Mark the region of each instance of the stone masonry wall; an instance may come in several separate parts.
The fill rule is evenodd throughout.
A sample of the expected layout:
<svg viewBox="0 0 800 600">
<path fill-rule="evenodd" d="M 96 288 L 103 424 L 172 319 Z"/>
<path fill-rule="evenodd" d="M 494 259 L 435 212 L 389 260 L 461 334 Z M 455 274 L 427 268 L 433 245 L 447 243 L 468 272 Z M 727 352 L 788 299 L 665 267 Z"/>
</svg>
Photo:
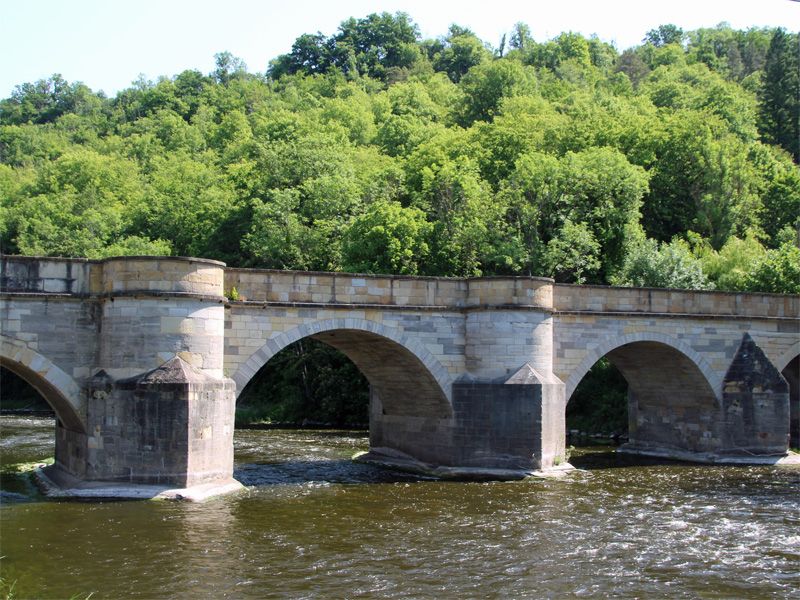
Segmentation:
<svg viewBox="0 0 800 600">
<path fill-rule="evenodd" d="M 710 448 L 687 415 L 702 409 L 669 401 L 663 390 L 703 405 L 723 400 L 723 382 L 745 334 L 750 335 L 769 363 L 785 365 L 796 355 L 800 336 L 800 296 L 791 296 L 554 285 L 552 280 L 522 277 L 450 279 L 226 269 L 216 261 L 168 257 L 126 257 L 98 261 L 0 256 L 0 327 L 3 363 L 67 396 L 78 418 L 56 439 L 60 463 L 77 474 L 91 444 L 112 443 L 90 426 L 117 427 L 103 420 L 98 398 L 93 408 L 84 410 L 77 393 L 100 368 L 113 380 L 142 374 L 175 358 L 217 383 L 233 376 L 240 391 L 273 354 L 307 335 L 337 345 L 357 358 L 380 384 L 375 388 L 404 398 L 399 403 L 384 399 L 391 410 L 376 421 L 376 437 L 402 445 L 416 442 L 420 455 L 453 462 L 476 460 L 485 444 L 497 456 L 520 451 L 544 464 L 555 460 L 563 443 L 563 403 L 594 362 L 609 353 L 624 367 L 635 397 L 641 432 L 665 417 L 696 448 Z M 182 405 L 206 408 L 156 419 L 153 423 L 186 422 L 197 436 L 182 446 L 188 466 L 194 447 L 199 453 L 187 472 L 213 473 L 205 441 L 233 412 L 229 397 L 205 397 L 199 392 Z M 526 365 L 538 378 L 511 390 L 506 379 Z M 413 411 L 414 381 L 424 381 L 425 411 Z M 519 428 L 538 432 L 539 442 L 514 444 Z M 539 428 L 519 412 L 538 405 Z M 142 397 L 142 406 L 167 407 L 173 401 L 158 401 Z M 229 302 L 226 297 L 235 286 L 241 301 Z M 130 412 L 137 403 L 128 402 L 124 418 L 140 418 Z M 722 439 L 708 426 L 713 440 Z"/>
<path fill-rule="evenodd" d="M 574 313 L 557 313 L 554 317 L 554 373 L 566 383 L 568 399 L 577 385 L 594 363 L 616 347 L 628 343 L 651 341 L 663 343 L 687 355 L 706 377 L 717 395 L 721 392 L 722 380 L 738 348 L 744 333 L 749 333 L 771 361 L 776 361 L 795 345 L 800 334 L 800 321 L 796 319 L 697 318 L 660 315 Z"/>
<path fill-rule="evenodd" d="M 525 306 L 548 308 L 552 306 L 552 280 L 544 278 L 504 277 L 461 279 L 426 277 L 393 276 L 236 269 L 226 269 L 224 286 L 227 293 L 235 287 L 241 299 L 253 302 L 333 304 L 346 305 L 369 305 L 438 308 L 455 308 L 495 306 Z"/>
<path fill-rule="evenodd" d="M 719 317 L 732 316 L 797 318 L 800 313 L 800 297 L 795 295 L 747 293 L 639 288 L 556 284 L 553 288 L 553 306 L 556 311 L 570 312 L 575 311 L 600 313 L 611 312 L 621 313 L 632 312 L 677 315 L 706 315 Z"/>
<path fill-rule="evenodd" d="M 250 359 L 262 348 L 277 340 L 290 343 L 305 335 L 312 335 L 330 327 L 374 329 L 374 333 L 396 334 L 400 343 L 412 348 L 415 354 L 428 353 L 434 358 L 440 372 L 433 375 L 442 380 L 452 379 L 465 372 L 465 336 L 464 319 L 461 313 L 453 311 L 422 311 L 328 306 L 317 308 L 313 307 L 267 306 L 255 303 L 233 303 L 226 312 L 225 327 L 225 375 L 236 378 L 240 387 L 254 375 L 263 364 L 259 359 Z M 283 347 L 278 344 L 269 347 L 270 354 L 279 351 Z M 290 339 L 285 337 L 292 333 L 296 334 Z M 236 377 L 237 372 L 243 374 L 242 378 Z"/>
<path fill-rule="evenodd" d="M 0 296 L 0 332 L 4 336 L 25 344 L 27 348 L 45 357 L 71 377 L 79 380 L 90 376 L 97 363 L 97 345 L 99 325 L 101 318 L 100 303 L 94 300 L 71 297 L 52 297 L 45 295 L 27 295 L 18 297 Z"/>
</svg>

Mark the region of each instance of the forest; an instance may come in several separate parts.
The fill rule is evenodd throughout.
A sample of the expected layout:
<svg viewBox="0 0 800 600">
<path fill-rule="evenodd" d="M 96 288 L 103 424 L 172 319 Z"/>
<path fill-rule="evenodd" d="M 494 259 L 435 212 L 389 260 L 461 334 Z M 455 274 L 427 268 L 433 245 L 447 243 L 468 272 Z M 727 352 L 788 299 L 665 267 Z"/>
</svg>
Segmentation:
<svg viewBox="0 0 800 600">
<path fill-rule="evenodd" d="M 512 275 L 548 276 L 563 282 L 800 294 L 800 45 L 797 32 L 764 28 L 736 30 L 725 24 L 689 32 L 668 24 L 645 33 L 641 45 L 622 51 L 594 37 L 565 32 L 550 40 L 534 41 L 526 24 L 518 23 L 495 46 L 456 24 L 438 39 L 423 39 L 409 15 L 383 13 L 345 20 L 334 34 L 302 34 L 286 52 L 255 73 L 229 51 L 217 54 L 214 72 L 187 71 L 153 81 L 141 79 L 112 98 L 58 76 L 19 85 L 0 105 L 0 247 L 4 253 L 49 256 L 179 255 L 214 258 L 239 267 L 449 276 Z M 279 372 L 301 378 L 311 347 Z M 298 398 L 315 396 L 307 381 Z"/>
</svg>

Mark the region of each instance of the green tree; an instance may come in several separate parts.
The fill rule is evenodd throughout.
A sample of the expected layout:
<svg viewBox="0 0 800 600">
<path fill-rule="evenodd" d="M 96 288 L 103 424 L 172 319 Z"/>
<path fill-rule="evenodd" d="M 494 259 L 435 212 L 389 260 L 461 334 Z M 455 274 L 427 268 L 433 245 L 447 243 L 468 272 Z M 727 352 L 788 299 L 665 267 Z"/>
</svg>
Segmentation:
<svg viewBox="0 0 800 600">
<path fill-rule="evenodd" d="M 556 236 L 547 243 L 543 258 L 548 270 L 548 274 L 559 282 L 584 283 L 584 273 L 591 273 L 596 271 L 602 266 L 599 259 L 600 245 L 585 222 L 574 224 L 571 220 L 567 219 Z"/>
<path fill-rule="evenodd" d="M 582 152 L 568 153 L 561 161 L 561 194 L 556 203 L 563 215 L 578 223 L 586 223 L 599 243 L 604 261 L 601 273 L 604 279 L 622 263 L 630 226 L 640 220 L 640 209 L 643 196 L 648 190 L 648 176 L 642 168 L 631 164 L 619 151 L 608 148 L 592 148 Z"/>
<path fill-rule="evenodd" d="M 296 39 L 289 54 L 282 55 L 271 61 L 268 72 L 270 76 L 276 79 L 287 75 L 291 75 L 300 72 L 307 74 L 324 73 L 330 69 L 332 64 L 331 47 L 332 45 L 320 31 L 315 34 L 303 34 Z"/>
<path fill-rule="evenodd" d="M 800 248 L 788 241 L 776 249 L 767 251 L 763 259 L 753 267 L 747 278 L 747 288 L 750 291 L 774 293 L 800 294 Z"/>
<path fill-rule="evenodd" d="M 247 72 L 247 67 L 244 61 L 227 51 L 215 54 L 215 69 L 213 73 L 214 79 L 219 83 L 225 85 L 237 78 L 244 77 Z"/>
<path fill-rule="evenodd" d="M 374 273 L 418 274 L 429 253 L 428 241 L 432 228 L 426 220 L 423 212 L 413 207 L 404 207 L 396 202 L 376 202 L 369 207 L 364 214 L 356 218 L 344 234 L 342 253 L 344 270 L 353 272 Z"/>
<path fill-rule="evenodd" d="M 714 248 L 719 249 L 730 235 L 744 235 L 748 229 L 758 229 L 762 205 L 759 188 L 762 184 L 758 172 L 748 155 L 749 144 L 726 132 L 724 124 L 701 111 L 682 110 L 672 113 L 664 113 L 663 129 L 653 138 L 657 160 L 651 171 L 650 193 L 645 199 L 643 210 L 643 225 L 648 236 L 664 241 L 691 230 L 711 239 Z"/>
<path fill-rule="evenodd" d="M 503 207 L 494 198 L 488 185 L 481 177 L 475 162 L 466 156 L 461 156 L 425 167 L 422 172 L 422 189 L 415 199 L 417 205 L 423 207 L 433 225 L 430 274 L 461 276 L 476 276 L 489 272 L 509 272 L 517 268 L 521 254 L 513 240 L 506 237 L 506 232 Z"/>
<path fill-rule="evenodd" d="M 691 63 L 702 62 L 712 70 L 731 80 L 740 81 L 762 69 L 773 32 L 773 30 L 765 28 L 752 28 L 746 31 L 733 30 L 728 23 L 722 23 L 713 28 L 702 28 L 688 33 L 687 61 Z"/>
<path fill-rule="evenodd" d="M 531 48 L 531 46 L 535 45 L 530 28 L 527 24 L 518 21 L 514 26 L 509 41 L 509 46 L 513 49 L 523 52 Z"/>
<path fill-rule="evenodd" d="M 650 68 L 646 62 L 641 58 L 640 54 L 633 49 L 626 49 L 619 57 L 616 64 L 616 71 L 624 73 L 629 79 L 635 89 L 645 79 L 650 72 Z"/>
<path fill-rule="evenodd" d="M 68 113 L 85 114 L 102 108 L 105 99 L 92 93 L 90 89 L 81 83 L 70 84 L 59 74 L 54 74 L 50 78 L 39 80 L 33 83 L 25 83 L 17 85 L 10 98 L 0 101 L 0 125 L 15 125 L 27 123 L 41 124 L 54 122 L 58 117 Z"/>
<path fill-rule="evenodd" d="M 782 29 L 776 29 L 773 35 L 765 61 L 763 83 L 759 96 L 760 128 L 767 141 L 781 146 L 793 156 L 796 163 L 800 163 L 800 44 L 797 34 L 791 34 Z"/>
<path fill-rule="evenodd" d="M 510 97 L 535 93 L 537 85 L 535 71 L 515 60 L 507 59 L 500 59 L 495 61 L 483 63 L 476 65 L 461 79 L 460 86 L 464 94 L 464 99 L 458 119 L 462 125 L 467 126 L 478 120 L 490 121 L 499 110 L 502 100 Z"/>
<path fill-rule="evenodd" d="M 153 161 L 148 178 L 149 182 L 136 205 L 132 205 L 130 212 L 133 222 L 133 230 L 139 235 L 145 235 L 170 241 L 175 255 L 217 258 L 226 250 L 231 251 L 222 244 L 218 232 L 232 215 L 236 201 L 231 187 L 217 169 L 179 153 L 173 153 L 168 159 L 160 157 Z"/>
<path fill-rule="evenodd" d="M 679 44 L 683 41 L 684 33 L 682 29 L 673 24 L 660 25 L 658 28 L 649 30 L 642 42 L 650 43 L 657 47 L 665 46 L 671 44 Z"/>
<path fill-rule="evenodd" d="M 151 233 L 140 235 L 131 229 L 131 208 L 141 202 L 143 194 L 141 176 L 135 164 L 120 157 L 104 156 L 87 149 L 74 149 L 44 167 L 31 182 L 16 189 L 16 198 L 9 199 L 7 211 L 11 218 L 9 228 L 13 233 L 12 243 L 22 254 L 48 256 L 73 256 L 94 258 L 108 255 L 110 245 L 115 247 L 114 253 L 139 252 L 169 253 L 169 245 Z"/>
<path fill-rule="evenodd" d="M 560 33 L 555 39 L 542 44 L 537 45 L 526 55 L 526 62 L 540 68 L 546 68 L 555 72 L 564 63 L 571 62 L 582 69 L 591 66 L 591 58 L 588 40 L 578 33 L 570 32 Z"/>
<path fill-rule="evenodd" d="M 451 80 L 457 83 L 473 67 L 487 61 L 491 60 L 492 55 L 481 40 L 470 30 L 455 25 L 451 25 L 448 36 L 445 37 L 430 57 L 431 63 L 436 70 L 446 73 Z"/>
<path fill-rule="evenodd" d="M 298 211 L 301 198 L 298 190 L 271 190 L 266 201 L 254 200 L 251 230 L 243 237 L 242 247 L 249 255 L 248 264 L 254 267 L 280 269 L 307 270 L 337 270 L 338 249 L 326 243 L 325 232 L 311 227 Z"/>
<path fill-rule="evenodd" d="M 648 177 L 644 170 L 629 163 L 621 152 L 608 148 L 591 148 L 577 153 L 569 152 L 561 159 L 534 152 L 523 155 L 517 161 L 514 172 L 501 186 L 500 196 L 508 208 L 508 219 L 527 249 L 531 272 L 541 274 L 541 256 L 550 240 L 557 237 L 567 220 L 587 228 L 600 247 L 599 255 L 604 261 L 596 274 L 597 280 L 603 281 L 621 265 L 630 236 L 631 226 L 639 222 L 641 201 L 648 188 Z M 582 231 L 574 230 L 577 237 Z"/>
<path fill-rule="evenodd" d="M 756 119 L 757 108 L 755 98 L 736 84 L 725 80 L 702 64 L 688 65 L 675 64 L 662 66 L 655 69 L 642 89 L 652 100 L 657 107 L 668 107 L 672 109 L 688 109 L 702 111 L 718 117 L 728 126 L 729 130 L 738 135 L 746 142 L 757 138 Z"/>
<path fill-rule="evenodd" d="M 757 182 L 757 190 L 763 206 L 763 210 L 760 216 L 761 227 L 767 235 L 772 247 L 779 245 L 778 239 L 780 231 L 788 227 L 793 230 L 800 228 L 800 170 L 788 154 L 777 148 L 758 144 L 750 148 L 750 157 Z"/>
<path fill-rule="evenodd" d="M 421 56 L 417 43 L 419 35 L 417 27 L 405 13 L 399 12 L 393 15 L 385 12 L 380 14 L 374 13 L 362 19 L 351 18 L 342 22 L 336 35 L 326 38 L 320 33 L 313 35 L 305 34 L 295 41 L 291 53 L 280 56 L 270 63 L 269 75 L 274 79 L 297 73 L 311 74 L 328 72 L 335 68 L 351 77 L 367 76 L 385 81 L 398 78 L 398 71 L 409 71 Z"/>
<path fill-rule="evenodd" d="M 677 239 L 669 243 L 660 243 L 652 239 L 642 239 L 631 246 L 620 270 L 612 279 L 612 283 L 626 286 L 683 289 L 713 289 L 713 285 L 703 271 L 701 261 L 693 255 L 687 243 Z"/>
<path fill-rule="evenodd" d="M 750 279 L 754 266 L 761 264 L 765 257 L 766 250 L 752 233 L 743 239 L 733 236 L 727 240 L 723 247 L 717 252 L 707 245 L 702 245 L 694 251 L 699 256 L 703 271 L 714 284 L 715 289 L 735 291 L 747 291 L 751 285 Z"/>
</svg>

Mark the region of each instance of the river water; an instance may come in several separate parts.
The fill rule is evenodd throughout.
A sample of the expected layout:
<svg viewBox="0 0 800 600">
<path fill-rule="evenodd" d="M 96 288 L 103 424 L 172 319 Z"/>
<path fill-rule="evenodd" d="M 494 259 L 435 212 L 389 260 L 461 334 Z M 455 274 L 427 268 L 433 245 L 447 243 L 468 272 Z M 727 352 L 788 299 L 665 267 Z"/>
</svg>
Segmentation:
<svg viewBox="0 0 800 600">
<path fill-rule="evenodd" d="M 363 432 L 236 430 L 236 477 L 248 487 L 243 493 L 198 504 L 160 501 L 96 502 L 54 501 L 41 499 L 23 477 L 9 474 L 10 465 L 41 459 L 53 453 L 53 422 L 47 419 L 1 417 L 0 456 L 3 468 L 0 516 L 0 568 L 6 584 L 15 581 L 17 598 L 132 598 L 566 598 L 570 597 L 771 598 L 800 597 L 800 467 L 720 467 L 625 459 L 605 448 L 578 449 L 570 462 L 581 469 L 564 479 L 498 483 L 431 482 L 349 462 L 350 455 L 368 445 Z"/>
</svg>

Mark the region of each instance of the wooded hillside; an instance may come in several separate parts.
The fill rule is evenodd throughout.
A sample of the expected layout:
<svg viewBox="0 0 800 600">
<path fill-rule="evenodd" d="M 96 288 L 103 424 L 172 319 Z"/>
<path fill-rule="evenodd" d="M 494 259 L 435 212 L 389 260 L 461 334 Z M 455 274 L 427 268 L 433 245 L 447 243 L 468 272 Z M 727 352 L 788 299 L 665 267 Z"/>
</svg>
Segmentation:
<svg viewBox="0 0 800 600">
<path fill-rule="evenodd" d="M 191 70 L 153 82 L 139 81 L 111 99 L 58 76 L 20 86 L 0 106 L 0 243 L 5 253 L 97 257 L 128 254 L 169 254 L 216 258 L 233 266 L 434 275 L 525 274 L 553 276 L 559 281 L 800 293 L 800 250 L 797 246 L 800 209 L 799 35 L 779 29 L 733 30 L 725 25 L 685 33 L 670 24 L 646 33 L 641 45 L 621 52 L 600 40 L 566 32 L 548 41 L 535 41 L 522 23 L 494 48 L 456 24 L 439 40 L 423 40 L 407 14 L 383 14 L 344 21 L 335 35 L 305 34 L 264 73 L 253 73 L 226 51 L 216 56 L 217 67 L 210 75 Z"/>
</svg>

